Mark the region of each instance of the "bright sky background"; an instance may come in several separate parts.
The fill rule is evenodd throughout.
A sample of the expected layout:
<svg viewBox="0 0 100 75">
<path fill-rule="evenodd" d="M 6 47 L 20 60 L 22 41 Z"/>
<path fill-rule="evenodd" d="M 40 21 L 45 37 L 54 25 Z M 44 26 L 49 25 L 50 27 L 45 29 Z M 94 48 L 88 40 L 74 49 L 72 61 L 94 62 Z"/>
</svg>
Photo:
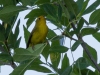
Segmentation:
<svg viewBox="0 0 100 75">
<path fill-rule="evenodd" d="M 21 22 L 20 27 L 20 32 L 19 36 L 22 36 L 22 38 L 20 46 L 22 48 L 26 48 L 25 41 L 23 35 L 24 37 L 24 33 L 22 29 L 23 29 L 23 25 L 27 25 L 26 24 L 27 19 L 24 19 L 25 15 L 30 11 L 28 10 L 21 12 L 18 19 L 20 18 Z M 84 41 L 97 50 L 98 58 L 98 60 L 100 60 L 100 53 L 99 49 L 100 49 L 99 47 L 100 43 L 96 40 L 90 35 L 87 36 L 86 35 L 83 39 L 85 40 Z M 0 69 L 0 75 L 8 75 L 13 71 L 12 67 L 8 66 L 4 65 L 6 66 L 1 66 Z M 73 51 L 74 59 L 76 60 L 80 57 L 82 56 L 82 50 L 83 50 L 81 46 L 80 45 L 77 49 L 77 51 L 76 49 L 74 53 Z M 40 72 L 39 72 L 31 70 L 28 71 L 26 71 L 24 75 L 28 75 L 30 74 L 33 75 L 31 74 L 38 75 L 48 75 Z M 67 52 L 69 59 L 70 57 L 70 64 L 74 63 L 73 62 L 72 57 L 70 50 Z M 70 47 L 70 41 L 67 37 L 66 39 L 65 44 L 67 47 Z M 55 29 L 55 26 L 54 26 L 47 22 L 48 27 L 51 29 Z M 89 14 L 87 15 L 85 15 L 84 17 L 88 22 L 89 18 Z M 34 25 L 34 22 L 29 29 L 30 33 Z M 94 2 L 93 1 L 93 0 L 90 0 L 89 5 Z M 58 33 L 56 34 L 60 34 L 59 31 L 55 31 Z M 100 62 L 100 61 L 97 61 L 99 62 Z M 15 25 L 16 27 L 16 24 Z M 73 42 L 72 43 L 73 45 Z"/>
</svg>

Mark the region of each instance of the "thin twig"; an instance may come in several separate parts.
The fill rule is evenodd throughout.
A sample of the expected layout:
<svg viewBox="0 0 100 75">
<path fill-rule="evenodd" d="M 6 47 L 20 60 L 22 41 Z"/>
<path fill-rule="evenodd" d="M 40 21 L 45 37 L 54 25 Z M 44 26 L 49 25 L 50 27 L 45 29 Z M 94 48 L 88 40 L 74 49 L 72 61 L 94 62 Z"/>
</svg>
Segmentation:
<svg viewBox="0 0 100 75">
<path fill-rule="evenodd" d="M 71 39 L 72 40 L 77 41 L 77 39 L 73 38 L 65 33 L 64 32 L 61 34 Z"/>
</svg>

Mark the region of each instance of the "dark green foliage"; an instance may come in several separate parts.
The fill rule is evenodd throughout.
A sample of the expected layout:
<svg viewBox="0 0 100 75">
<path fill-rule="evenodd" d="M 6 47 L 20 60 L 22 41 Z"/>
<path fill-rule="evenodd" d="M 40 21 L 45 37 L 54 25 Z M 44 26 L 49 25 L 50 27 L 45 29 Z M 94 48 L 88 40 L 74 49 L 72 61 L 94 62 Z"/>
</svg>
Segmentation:
<svg viewBox="0 0 100 75">
<path fill-rule="evenodd" d="M 90 1 L 91 0 L 76 0 L 78 1 L 70 0 L 6 0 L 0 0 L 0 65 L 7 65 L 9 64 L 10 66 L 15 65 L 12 63 L 19 63 L 15 69 L 14 67 L 14 69 L 10 75 L 16 75 L 16 74 L 20 75 L 24 75 L 24 73 L 28 70 L 34 70 L 39 72 L 48 73 L 50 73 L 47 75 L 100 75 L 100 73 L 97 68 L 94 64 L 92 60 L 88 55 L 92 55 L 95 60 L 96 64 L 98 60 L 98 57 L 96 49 L 89 45 L 85 42 L 82 42 L 82 38 L 85 36 L 90 35 L 99 42 L 100 42 L 100 31 L 99 33 L 100 27 L 100 9 L 96 9 L 100 4 L 100 0 L 97 0 L 89 6 L 88 5 Z M 53 25 L 49 24 L 50 23 L 51 23 L 56 26 L 56 29 L 53 28 L 53 30 L 49 28 L 48 34 L 45 43 L 38 44 L 33 47 L 25 48 L 26 46 L 24 48 L 20 47 L 21 39 L 22 41 L 23 36 L 19 36 L 20 32 L 24 31 L 24 34 L 25 44 L 27 43 L 30 33 L 28 29 L 35 20 L 39 15 L 41 15 L 45 16 L 47 23 L 48 27 Z M 67 53 L 70 49 L 71 53 L 75 52 L 79 46 L 81 47 L 83 51 L 83 55 L 79 58 L 74 60 L 74 54 L 73 57 L 69 57 Z M 21 26 L 24 21 L 18 18 L 20 12 L 22 11 L 23 12 L 27 10 L 31 11 L 27 14 L 26 14 L 24 19 L 27 19 L 26 25 L 27 26 L 23 25 L 23 30 L 19 28 Z M 88 23 L 87 19 L 83 16 L 88 14 L 90 13 L 89 19 Z M 96 71 L 90 71 L 92 70 L 86 68 L 91 65 L 95 70 Z M 56 30 L 61 32 L 60 36 L 55 32 Z M 87 54 L 85 49 L 87 48 L 90 53 L 91 54 Z M 71 40 L 75 40 L 69 42 L 65 40 L 68 38 Z M 83 47 L 83 44 L 85 44 L 86 48 Z M 94 43 L 90 38 L 91 43 Z M 68 44 L 70 43 L 70 48 L 69 46 L 67 47 Z M 45 60 L 40 59 L 43 57 Z M 75 55 L 77 55 L 81 52 L 79 52 Z M 73 61 L 70 60 L 73 58 Z M 71 26 L 74 25 L 75 27 Z M 71 62 L 72 64 L 69 63 Z"/>
</svg>

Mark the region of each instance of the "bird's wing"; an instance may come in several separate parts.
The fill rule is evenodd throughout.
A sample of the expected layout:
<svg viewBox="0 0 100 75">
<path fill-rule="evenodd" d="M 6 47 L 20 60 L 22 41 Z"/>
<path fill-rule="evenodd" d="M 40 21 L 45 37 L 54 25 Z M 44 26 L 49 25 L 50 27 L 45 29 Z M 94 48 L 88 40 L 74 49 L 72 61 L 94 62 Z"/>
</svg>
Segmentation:
<svg viewBox="0 0 100 75">
<path fill-rule="evenodd" d="M 30 47 L 29 46 L 30 40 L 31 42 L 31 36 L 32 38 L 33 33 L 36 29 L 36 26 L 35 26 L 30 34 L 27 44 L 26 48 Z"/>
</svg>

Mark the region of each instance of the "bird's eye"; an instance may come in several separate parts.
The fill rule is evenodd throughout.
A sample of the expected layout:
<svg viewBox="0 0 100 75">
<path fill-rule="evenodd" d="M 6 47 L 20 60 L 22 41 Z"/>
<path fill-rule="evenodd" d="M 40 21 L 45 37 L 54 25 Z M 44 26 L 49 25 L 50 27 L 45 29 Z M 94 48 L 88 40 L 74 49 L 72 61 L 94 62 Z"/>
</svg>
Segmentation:
<svg viewBox="0 0 100 75">
<path fill-rule="evenodd" d="M 39 20 L 41 19 L 39 18 L 38 18 Z"/>
</svg>

